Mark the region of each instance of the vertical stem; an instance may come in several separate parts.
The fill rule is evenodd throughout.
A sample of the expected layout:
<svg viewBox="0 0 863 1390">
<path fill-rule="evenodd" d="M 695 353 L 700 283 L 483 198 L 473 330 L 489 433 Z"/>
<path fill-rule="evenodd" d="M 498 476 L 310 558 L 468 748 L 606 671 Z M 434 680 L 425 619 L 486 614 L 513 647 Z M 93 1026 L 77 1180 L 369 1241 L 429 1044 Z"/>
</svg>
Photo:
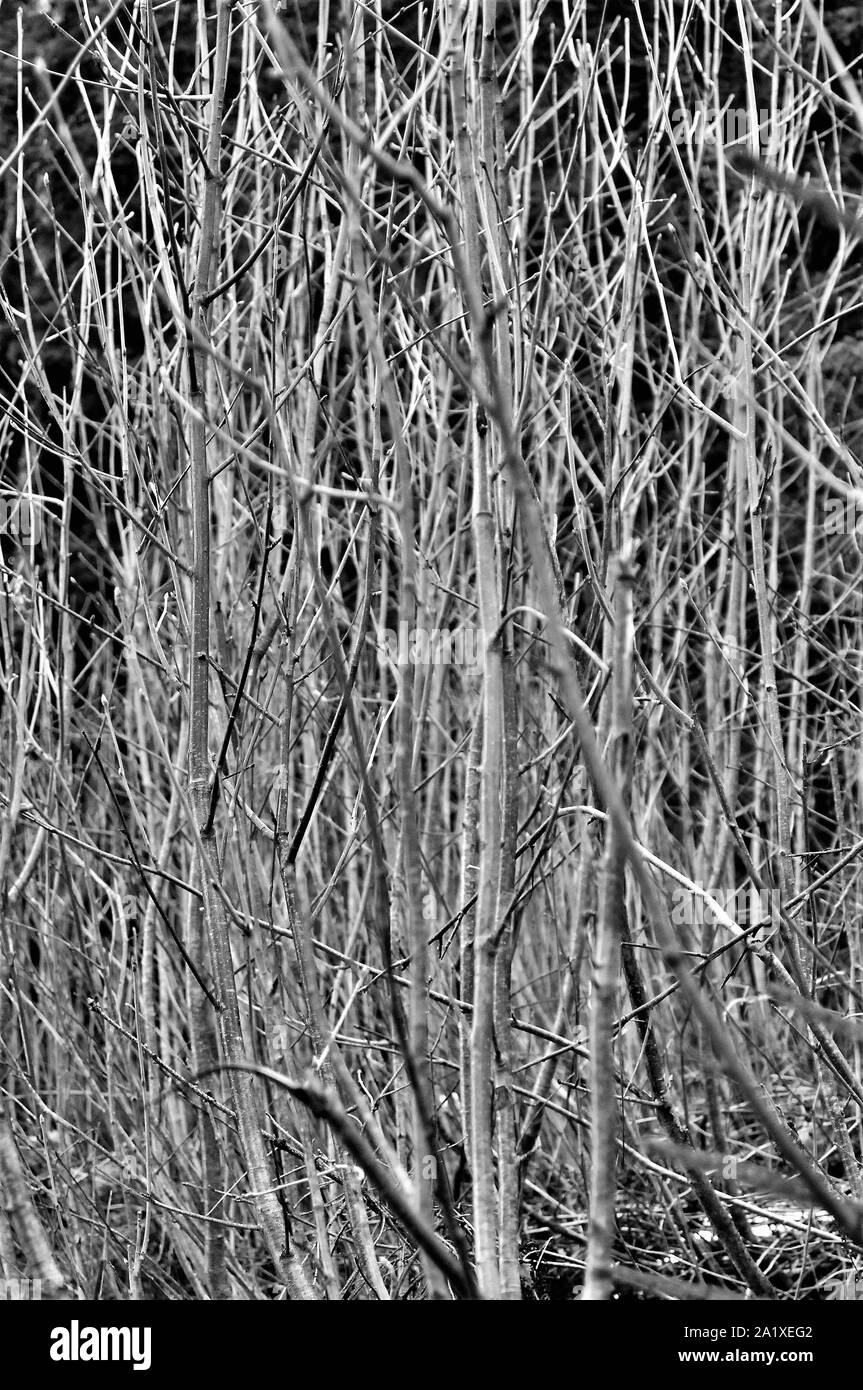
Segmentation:
<svg viewBox="0 0 863 1390">
<path fill-rule="evenodd" d="M 615 1220 L 617 1117 L 613 1034 L 616 998 L 620 971 L 620 952 L 625 933 L 625 851 L 618 826 L 609 819 L 602 869 L 594 955 L 593 984 L 590 1009 L 590 1107 L 591 1129 L 590 1209 L 584 1300 L 609 1300 L 612 1295 L 612 1255 Z M 633 591 L 635 575 L 627 552 L 617 557 L 614 596 L 614 640 L 610 768 L 624 804 L 628 806 L 631 771 L 632 727 Z"/>
<path fill-rule="evenodd" d="M 204 1221 L 204 1246 L 208 1288 L 211 1298 L 218 1300 L 229 1297 L 229 1286 L 225 1264 L 225 1228 L 218 1223 L 224 1214 L 221 1201 L 224 1190 L 223 1162 L 212 1111 L 209 1107 L 201 1107 L 198 1114 L 198 1130 L 201 1149 L 201 1188 L 204 1214 L 218 1219 Z M 186 991 L 193 1065 L 196 1072 L 204 1072 L 218 1062 L 216 1030 L 211 1006 L 196 981 L 187 972 Z M 186 945 L 190 958 L 195 961 L 203 960 L 204 951 L 203 908 L 198 900 L 190 899 L 187 916 Z"/>
<path fill-rule="evenodd" d="M 500 878 L 503 702 L 500 623 L 501 607 L 496 561 L 491 468 L 491 432 L 485 411 L 480 405 L 473 410 L 472 453 L 473 489 L 473 530 L 483 651 L 483 749 L 480 776 L 478 853 L 479 867 L 473 953 L 474 988 L 470 1070 L 471 1156 L 475 1250 L 480 1289 L 485 1297 L 498 1297 L 497 1212 L 493 1148 L 494 1110 L 492 1053 L 493 1047 L 494 960 Z M 475 305 L 482 302 L 482 285 L 478 222 L 474 140 L 481 150 L 480 131 L 470 131 L 461 36 L 455 33 L 451 64 L 451 95 L 462 218 L 461 228 L 469 286 L 464 286 Z M 481 394 L 487 399 L 492 323 L 473 323 L 473 361 Z M 487 334 L 488 342 L 481 346 L 479 337 Z"/>
<path fill-rule="evenodd" d="M 217 30 L 203 194 L 200 212 L 200 241 L 192 301 L 192 324 L 196 335 L 187 344 L 191 412 L 190 459 L 192 502 L 192 585 L 190 669 L 190 727 L 188 765 L 190 799 L 198 830 L 200 869 L 206 923 L 214 977 L 221 1010 L 219 1022 L 225 1060 L 232 1065 L 231 1080 L 241 1142 L 258 1217 L 271 1257 L 292 1298 L 316 1298 L 305 1271 L 291 1252 L 261 1133 L 261 1112 L 251 1074 L 232 1068 L 245 1057 L 226 910 L 218 891 L 220 874 L 213 827 L 208 825 L 209 791 L 210 515 L 205 414 L 210 358 L 201 344 L 206 340 L 209 317 L 206 304 L 219 236 L 221 142 L 233 0 L 220 0 L 217 10 Z"/>
<path fill-rule="evenodd" d="M 483 738 L 482 712 L 481 707 L 470 738 L 465 779 L 465 794 L 462 830 L 460 896 L 463 912 L 459 927 L 459 994 L 461 1002 L 472 1006 L 474 987 L 475 898 L 477 892 L 479 845 L 478 837 L 480 778 Z M 462 1009 L 459 1014 L 460 1071 L 462 1119 L 465 1150 L 469 1151 L 472 1120 L 470 1077 L 472 1014 Z"/>
<path fill-rule="evenodd" d="M 7 1112 L 0 1115 L 0 1189 L 5 1210 L 15 1230 L 29 1270 L 42 1283 L 42 1296 L 51 1299 L 63 1298 L 65 1290 L 65 1282 L 53 1254 L 41 1220 L 31 1197 Z"/>
<path fill-rule="evenodd" d="M 511 642 L 507 633 L 503 658 L 503 786 L 502 847 L 497 920 L 499 924 L 494 963 L 494 994 L 493 1015 L 495 1055 L 494 1093 L 497 1130 L 500 1298 L 507 1300 L 520 1300 L 518 1197 L 519 1193 L 515 1100 L 512 1071 L 513 1053 L 511 1018 L 511 985 L 513 953 L 516 929 L 513 910 L 518 825 L 515 672 Z"/>
</svg>

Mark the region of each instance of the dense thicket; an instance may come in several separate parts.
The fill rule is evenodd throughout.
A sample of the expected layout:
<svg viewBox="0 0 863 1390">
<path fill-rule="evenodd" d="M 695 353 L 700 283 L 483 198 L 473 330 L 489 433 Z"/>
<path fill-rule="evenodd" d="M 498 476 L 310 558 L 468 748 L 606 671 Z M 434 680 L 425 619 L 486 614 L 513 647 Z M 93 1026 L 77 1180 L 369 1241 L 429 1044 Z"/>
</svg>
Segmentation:
<svg viewBox="0 0 863 1390">
<path fill-rule="evenodd" d="M 0 5 L 0 486 L 3 495 L 0 907 L 1 1182 L 19 1164 L 51 1261 L 33 1254 L 18 1208 L 0 1212 L 0 1266 L 87 1297 L 501 1297 L 854 1296 L 863 1233 L 860 855 L 863 822 L 859 242 L 839 213 L 858 210 L 863 108 L 843 67 L 858 60 L 863 21 L 854 5 L 779 14 L 771 3 L 333 4 L 95 3 Z M 743 145 L 757 176 L 733 165 Z"/>
</svg>

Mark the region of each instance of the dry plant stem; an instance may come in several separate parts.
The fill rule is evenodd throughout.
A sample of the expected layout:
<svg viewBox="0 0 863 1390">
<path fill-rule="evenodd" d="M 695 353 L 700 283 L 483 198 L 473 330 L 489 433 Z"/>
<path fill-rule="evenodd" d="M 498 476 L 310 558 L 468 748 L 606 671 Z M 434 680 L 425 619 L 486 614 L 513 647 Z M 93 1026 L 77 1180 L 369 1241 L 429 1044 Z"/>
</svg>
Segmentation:
<svg viewBox="0 0 863 1390">
<path fill-rule="evenodd" d="M 42 1282 L 42 1297 L 50 1299 L 63 1298 L 66 1294 L 66 1285 L 47 1239 L 44 1228 L 31 1196 L 9 1118 L 4 1113 L 0 1118 L 0 1185 L 5 1213 L 16 1233 L 31 1277 Z"/>
<path fill-rule="evenodd" d="M 441 1176 L 438 1172 L 439 1159 L 434 1142 L 434 1097 L 429 1050 L 428 1000 L 428 933 L 422 907 L 422 880 L 419 833 L 413 777 L 414 721 L 414 668 L 404 644 L 400 643 L 397 676 L 396 741 L 394 750 L 400 811 L 399 837 L 402 894 L 393 894 L 394 905 L 405 913 L 410 960 L 406 1048 L 411 1090 L 411 1124 L 414 1182 L 420 1219 L 434 1230 L 434 1193 Z M 403 444 L 402 414 L 382 348 L 365 284 L 366 254 L 355 228 L 350 242 L 359 280 L 358 298 L 375 371 L 376 444 L 382 404 L 391 433 L 399 487 L 399 530 L 401 565 L 398 612 L 401 631 L 413 629 L 417 608 L 414 494 L 410 460 Z M 429 1296 L 435 1299 L 448 1296 L 437 1264 L 424 1249 L 421 1256 Z M 349 183 L 351 202 L 350 224 L 355 224 L 358 202 L 357 189 Z M 344 700 L 350 701 L 350 688 L 343 687 Z M 341 663 L 334 649 L 334 661 Z"/>
<path fill-rule="evenodd" d="M 190 801 L 200 834 L 203 904 L 213 972 L 220 1003 L 219 1024 L 225 1060 L 235 1066 L 245 1057 L 225 903 L 216 889 L 220 874 L 213 826 L 207 827 L 209 817 L 210 507 L 205 417 L 210 356 L 190 342 L 188 352 L 190 419 L 190 468 L 192 499 L 192 585 L 190 639 L 190 724 L 188 762 Z M 317 1296 L 305 1270 L 287 1245 L 284 1222 L 261 1136 L 259 1104 L 251 1074 L 233 1069 L 231 1076 L 241 1142 L 257 1214 L 271 1256 L 292 1298 L 311 1299 Z M 192 323 L 200 342 L 206 342 L 209 316 L 204 302 L 216 267 L 215 255 L 219 242 L 220 174 L 222 127 L 233 0 L 220 0 L 218 7 L 210 117 L 200 217 L 200 239 L 192 301 Z"/>
<path fill-rule="evenodd" d="M 497 1197 L 495 1186 L 493 1144 L 494 1122 L 493 1056 L 494 965 L 500 890 L 503 733 L 503 701 L 501 617 L 491 479 L 492 437 L 484 408 L 474 408 L 471 436 L 473 491 L 472 515 L 483 654 L 483 750 L 479 781 L 478 883 L 474 923 L 473 966 L 473 1014 L 470 1049 L 470 1165 L 472 1174 L 475 1254 L 479 1284 L 484 1297 L 499 1297 Z M 461 225 L 469 281 L 475 300 L 481 293 L 482 282 L 477 204 L 477 164 L 481 148 L 479 121 L 472 129 L 467 97 L 461 35 L 454 31 L 451 61 L 451 95 L 461 207 Z M 473 341 L 473 364 L 483 396 L 488 395 L 487 358 Z M 491 323 L 473 321 L 473 335 L 491 334 Z"/>
<path fill-rule="evenodd" d="M 518 1204 L 519 1180 L 516 1153 L 516 1118 L 512 1071 L 511 986 L 516 927 L 512 911 L 515 893 L 515 863 L 518 835 L 518 781 L 516 679 L 511 630 L 507 625 L 501 633 L 500 668 L 497 678 L 502 712 L 500 844 L 493 971 L 494 1089 L 494 1120 L 497 1138 L 499 1287 L 502 1300 L 521 1299 Z M 513 256 L 508 256 L 504 233 L 509 211 L 507 181 L 500 176 L 505 166 L 497 60 L 498 0 L 482 0 L 479 75 L 480 129 L 473 134 L 474 166 L 482 171 L 481 189 L 489 276 L 496 295 L 505 296 L 507 289 L 505 266 L 516 272 Z M 512 579 L 511 567 L 504 576 L 504 558 L 512 533 L 502 522 L 508 506 L 503 483 L 497 482 L 498 583 L 495 598 L 501 604 L 500 592 Z M 502 390 L 511 402 L 513 394 L 512 352 L 506 322 L 501 315 L 494 323 L 498 362 L 502 372 Z M 485 462 L 490 484 L 495 475 L 493 438 Z M 515 526 L 515 510 L 510 503 L 509 526 Z"/>
<path fill-rule="evenodd" d="M 614 1023 L 616 998 L 620 973 L 620 950 L 626 927 L 625 890 L 625 854 L 617 826 L 612 819 L 608 825 L 600 883 L 599 908 L 596 926 L 590 1016 L 590 1086 L 591 1108 L 590 1216 L 583 1300 L 606 1301 L 612 1297 L 613 1283 L 611 1275 L 615 1226 L 616 1162 L 618 1118 L 614 1060 Z M 609 768 L 624 801 L 628 804 L 632 764 L 632 731 L 633 589 L 636 578 L 629 553 L 621 553 L 612 568 L 614 600 L 614 639 Z"/>
<path fill-rule="evenodd" d="M 428 1151 L 428 1120 L 434 1113 L 434 1099 L 429 1052 L 428 996 L 428 931 L 422 908 L 422 883 L 419 835 L 412 769 L 414 738 L 414 668 L 408 653 L 400 643 L 396 745 L 395 756 L 401 815 L 402 870 L 409 954 L 409 1049 L 417 1075 L 412 1091 L 412 1135 L 414 1176 L 419 1214 L 426 1225 L 434 1229 L 434 1194 L 438 1154 Z M 400 421 L 393 406 L 393 395 L 385 380 L 381 385 L 389 408 L 390 424 L 395 436 L 401 507 L 400 523 L 401 563 L 399 610 L 400 630 L 413 630 L 417 609 L 414 505 L 410 463 L 399 439 Z M 424 1251 L 424 1270 L 431 1298 L 447 1297 L 437 1264 Z"/>
<path fill-rule="evenodd" d="M 777 877 L 785 903 L 793 892 L 790 858 L 791 844 L 789 817 L 790 780 L 788 774 L 779 708 L 775 664 L 773 656 L 774 634 L 768 606 L 763 529 L 760 507 L 761 491 L 757 471 L 754 418 L 748 404 L 754 397 L 752 333 L 750 323 L 751 311 L 751 254 L 758 195 L 754 192 L 750 203 L 741 280 L 740 351 L 741 395 L 738 410 L 746 434 L 745 443 L 738 446 L 744 451 L 752 548 L 751 572 L 754 585 L 762 661 L 762 674 L 767 720 L 775 778 L 775 801 L 779 852 Z M 786 944 L 792 964 L 792 972 L 803 982 L 794 939 L 786 934 Z"/>
<path fill-rule="evenodd" d="M 213 1113 L 209 1105 L 198 1108 L 197 1123 L 202 1155 L 202 1202 L 205 1215 L 220 1215 L 224 1191 L 224 1162 Z M 191 976 L 186 974 L 186 991 L 193 1065 L 196 1072 L 203 1072 L 218 1062 L 218 1042 L 212 1007 Z M 226 1268 L 226 1247 L 224 1227 L 206 1220 L 203 1232 L 206 1266 L 207 1287 L 211 1298 L 219 1300 L 229 1297 L 230 1289 Z M 203 960 L 206 946 L 202 903 L 190 897 L 187 912 L 187 948 L 193 960 Z"/>
<path fill-rule="evenodd" d="M 500 880 L 503 707 L 500 614 L 494 551 L 494 532 L 484 453 L 478 440 L 475 457 L 474 531 L 477 559 L 481 624 L 485 643 L 483 682 L 483 757 L 480 774 L 479 872 L 474 934 L 474 1009 L 471 1039 L 471 1165 L 474 1187 L 474 1223 L 477 1270 L 484 1297 L 499 1297 L 497 1237 L 497 1198 L 495 1193 L 493 1148 L 494 1108 L 492 1055 L 493 1047 L 494 963 L 497 944 L 497 913 Z"/>
<path fill-rule="evenodd" d="M 863 1169 L 854 1152 L 848 1127 L 841 1102 L 834 1095 L 829 1102 L 836 1145 L 839 1152 L 846 1178 L 852 1193 L 858 1202 L 863 1203 Z"/>
<path fill-rule="evenodd" d="M 483 743 L 483 721 L 481 705 L 473 727 L 468 751 L 462 824 L 460 898 L 463 906 L 459 922 L 459 997 L 463 1006 L 459 1013 L 459 1044 L 462 1126 L 463 1140 L 466 1151 L 470 1152 L 471 1120 L 471 1045 L 474 975 L 475 902 L 478 884 L 480 779 Z"/>
<path fill-rule="evenodd" d="M 305 1112 L 299 1119 L 302 1137 L 303 1157 L 317 1239 L 317 1255 L 327 1299 L 334 1302 L 342 1299 L 342 1285 L 333 1250 L 327 1223 L 327 1210 L 324 1185 L 318 1173 L 313 1144 L 314 1140 L 314 1126 L 312 1116 Z"/>
<path fill-rule="evenodd" d="M 587 832 L 583 837 L 571 933 L 567 954 L 562 991 L 552 1031 L 559 1035 L 566 1029 L 571 1006 L 577 995 L 580 964 L 590 923 L 596 921 L 596 877 L 595 836 Z M 527 1113 L 518 1145 L 521 1183 L 525 1182 L 527 1166 L 540 1135 L 546 1101 L 550 1096 L 560 1058 L 559 1052 L 552 1052 L 543 1063 L 534 1088 L 535 1097 Z M 555 810 L 558 810 L 575 764 L 577 755 L 573 755 L 565 775 L 561 779 L 560 792 Z"/>
<path fill-rule="evenodd" d="M 521 1299 L 519 1248 L 519 1179 L 517 1159 L 516 1112 L 513 1085 L 513 1042 L 511 1018 L 511 994 L 512 962 L 517 927 L 514 913 L 518 802 L 517 797 L 518 771 L 516 740 L 517 732 L 515 674 L 511 645 L 505 635 L 502 662 L 503 698 L 503 789 L 502 806 L 500 890 L 497 912 L 498 927 L 494 964 L 494 1084 L 499 1196 L 499 1262 L 500 1296 L 504 1301 Z"/>
</svg>

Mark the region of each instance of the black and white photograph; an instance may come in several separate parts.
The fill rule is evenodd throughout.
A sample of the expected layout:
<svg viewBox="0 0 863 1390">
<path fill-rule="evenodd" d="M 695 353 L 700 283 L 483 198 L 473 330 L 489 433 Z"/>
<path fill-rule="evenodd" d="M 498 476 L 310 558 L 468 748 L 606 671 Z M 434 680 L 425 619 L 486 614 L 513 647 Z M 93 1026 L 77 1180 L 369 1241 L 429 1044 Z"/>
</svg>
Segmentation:
<svg viewBox="0 0 863 1390">
<path fill-rule="evenodd" d="M 644 1373 L 828 1371 L 863 1289 L 863 6 L 799 0 L 0 0 L 0 1336 L 40 1378 L 166 1372 L 168 1352 L 217 1375 L 221 1347 L 243 1342 L 241 1374 L 263 1374 L 281 1339 L 314 1340 L 322 1368 L 338 1354 L 342 1315 L 249 1305 L 400 1302 L 612 1305 L 555 1315 L 557 1345 Z M 537 1335 L 553 1315 L 538 1309 L 523 1330 L 534 1378 L 552 1375 Z M 442 1351 L 438 1324 L 409 1360 Z"/>
</svg>

